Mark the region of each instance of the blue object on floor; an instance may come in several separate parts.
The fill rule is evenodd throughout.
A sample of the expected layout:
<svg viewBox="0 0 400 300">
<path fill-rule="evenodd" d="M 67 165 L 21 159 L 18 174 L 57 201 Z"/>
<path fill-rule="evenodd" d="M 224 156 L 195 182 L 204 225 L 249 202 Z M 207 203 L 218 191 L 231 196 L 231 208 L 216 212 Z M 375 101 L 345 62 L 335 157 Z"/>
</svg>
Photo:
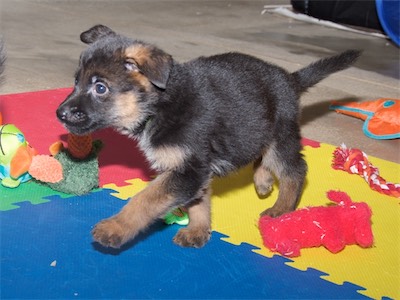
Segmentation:
<svg viewBox="0 0 400 300">
<path fill-rule="evenodd" d="M 397 46 L 400 46 L 400 0 L 376 0 L 376 6 L 379 20 L 385 32 L 393 41 Z"/>
</svg>

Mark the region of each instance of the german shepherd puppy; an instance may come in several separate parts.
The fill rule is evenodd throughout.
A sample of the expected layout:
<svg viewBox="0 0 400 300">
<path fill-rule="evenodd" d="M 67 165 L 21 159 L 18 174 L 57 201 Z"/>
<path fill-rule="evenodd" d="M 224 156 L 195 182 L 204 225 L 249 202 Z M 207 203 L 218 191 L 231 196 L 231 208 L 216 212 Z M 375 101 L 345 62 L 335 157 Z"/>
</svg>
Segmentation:
<svg viewBox="0 0 400 300">
<path fill-rule="evenodd" d="M 174 239 L 175 244 L 187 247 L 201 247 L 209 240 L 211 232 L 210 185 L 213 176 L 222 176 L 255 161 L 254 183 L 259 195 L 266 195 L 270 192 L 275 176 L 279 181 L 279 194 L 276 203 L 270 208 L 261 213 L 275 217 L 295 209 L 301 194 L 307 166 L 300 153 L 301 149 L 299 123 L 299 95 L 330 74 L 348 68 L 358 57 L 361 52 L 350 50 L 338 55 L 318 61 L 292 74 L 279 67 L 244 54 L 229 53 L 207 57 L 200 57 L 185 63 L 178 63 L 168 54 L 153 45 L 119 35 L 104 25 L 97 25 L 81 34 L 81 40 L 90 45 L 81 55 L 75 78 L 75 89 L 58 108 L 57 117 L 71 133 L 83 135 L 105 127 L 112 127 L 121 133 L 137 140 L 139 146 L 158 175 L 145 189 L 133 197 L 118 214 L 98 223 L 92 231 L 94 240 L 107 247 L 119 248 L 175 207 L 187 207 L 190 224 L 178 232 Z"/>
</svg>

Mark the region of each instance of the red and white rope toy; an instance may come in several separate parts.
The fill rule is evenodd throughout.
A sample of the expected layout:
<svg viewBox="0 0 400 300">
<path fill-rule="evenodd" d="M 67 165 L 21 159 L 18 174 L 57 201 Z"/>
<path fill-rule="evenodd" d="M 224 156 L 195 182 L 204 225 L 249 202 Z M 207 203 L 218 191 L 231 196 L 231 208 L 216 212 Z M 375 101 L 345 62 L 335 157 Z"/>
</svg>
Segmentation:
<svg viewBox="0 0 400 300">
<path fill-rule="evenodd" d="M 365 153 L 358 149 L 347 148 L 343 143 L 341 146 L 336 148 L 333 154 L 334 157 L 332 163 L 332 167 L 337 170 L 342 170 L 346 171 L 351 174 L 357 174 L 364 178 L 366 182 L 370 185 L 371 189 L 387 195 L 396 197 L 400 199 L 400 184 L 396 184 L 388 182 L 383 178 L 379 174 L 379 170 L 368 161 L 368 157 Z"/>
</svg>

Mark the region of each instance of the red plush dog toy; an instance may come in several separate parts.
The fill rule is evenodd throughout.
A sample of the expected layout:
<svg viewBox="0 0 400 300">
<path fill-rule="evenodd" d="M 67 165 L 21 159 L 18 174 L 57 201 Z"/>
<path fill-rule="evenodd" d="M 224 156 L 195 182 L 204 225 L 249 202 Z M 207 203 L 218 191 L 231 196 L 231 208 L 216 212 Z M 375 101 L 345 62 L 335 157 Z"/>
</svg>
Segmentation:
<svg viewBox="0 0 400 300">
<path fill-rule="evenodd" d="M 300 255 L 300 248 L 317 247 L 323 245 L 332 253 L 336 253 L 342 250 L 346 245 L 357 244 L 363 248 L 371 247 L 373 243 L 373 236 L 371 226 L 371 210 L 367 204 L 363 202 L 358 203 L 352 202 L 350 198 L 346 193 L 338 191 L 329 191 L 326 196 L 339 205 L 324 207 L 309 207 L 285 214 L 277 218 L 272 218 L 268 216 L 261 217 L 259 221 L 259 228 L 263 239 L 264 245 L 272 251 L 276 251 L 285 256 L 290 257 L 295 257 Z"/>
</svg>

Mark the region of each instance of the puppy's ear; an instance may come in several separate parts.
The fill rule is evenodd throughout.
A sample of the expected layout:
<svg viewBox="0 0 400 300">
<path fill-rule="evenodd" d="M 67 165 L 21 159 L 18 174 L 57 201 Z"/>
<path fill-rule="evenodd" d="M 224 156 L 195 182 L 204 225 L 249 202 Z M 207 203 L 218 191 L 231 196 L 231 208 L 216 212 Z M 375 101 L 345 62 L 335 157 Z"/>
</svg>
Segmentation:
<svg viewBox="0 0 400 300">
<path fill-rule="evenodd" d="M 117 34 L 112 30 L 106 26 L 102 25 L 95 25 L 95 26 L 86 31 L 81 33 L 80 37 L 81 41 L 87 44 L 89 44 L 93 43 L 98 40 L 107 36 L 113 36 Z"/>
<path fill-rule="evenodd" d="M 157 48 L 150 45 L 138 44 L 134 44 L 126 49 L 125 54 L 125 66 L 128 71 L 138 71 L 145 75 L 150 82 L 157 87 L 161 89 L 165 89 L 170 73 L 173 61 L 171 56 L 163 51 Z"/>
</svg>

